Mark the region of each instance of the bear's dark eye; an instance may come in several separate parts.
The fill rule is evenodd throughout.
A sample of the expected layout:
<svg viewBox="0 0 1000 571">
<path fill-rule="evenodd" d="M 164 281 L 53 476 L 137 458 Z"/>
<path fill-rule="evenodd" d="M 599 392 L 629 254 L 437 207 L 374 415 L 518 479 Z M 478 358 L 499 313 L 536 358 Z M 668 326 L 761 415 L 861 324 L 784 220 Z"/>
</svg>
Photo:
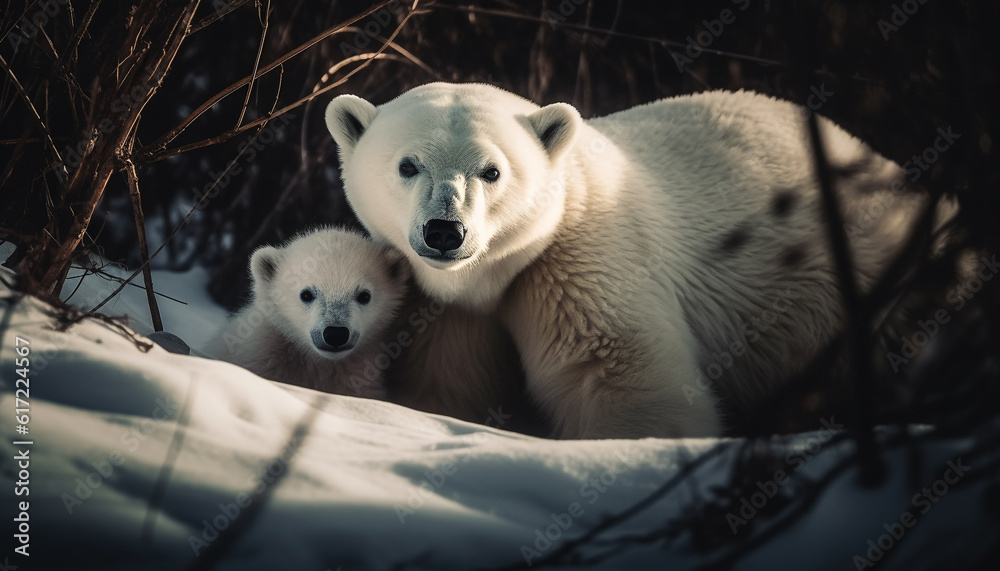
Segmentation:
<svg viewBox="0 0 1000 571">
<path fill-rule="evenodd" d="M 411 178 L 418 174 L 418 169 L 410 159 L 404 159 L 399 166 L 399 173 L 402 177 L 407 178 Z"/>
<path fill-rule="evenodd" d="M 371 296 L 370 292 L 366 291 L 362 291 L 357 295 L 357 299 L 358 303 L 363 304 L 361 305 L 368 304 L 371 300 Z"/>
<path fill-rule="evenodd" d="M 494 182 L 499 179 L 500 175 L 500 171 L 495 167 L 491 167 L 482 172 L 482 178 L 488 182 Z"/>
<path fill-rule="evenodd" d="M 314 300 L 314 294 L 308 289 L 304 289 L 300 293 L 300 300 L 306 303 L 309 303 Z"/>
</svg>

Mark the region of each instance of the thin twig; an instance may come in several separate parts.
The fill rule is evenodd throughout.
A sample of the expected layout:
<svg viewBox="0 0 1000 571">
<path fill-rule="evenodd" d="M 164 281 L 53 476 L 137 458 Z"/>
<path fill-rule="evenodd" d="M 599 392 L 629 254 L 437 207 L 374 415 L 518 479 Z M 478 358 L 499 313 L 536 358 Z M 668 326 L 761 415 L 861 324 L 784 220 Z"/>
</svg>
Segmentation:
<svg viewBox="0 0 1000 571">
<path fill-rule="evenodd" d="M 419 67 L 427 74 L 439 80 L 443 81 L 446 79 L 439 72 L 417 57 L 411 52 L 407 50 L 398 44 L 380 35 L 376 35 L 372 38 L 390 47 L 406 59 Z M 362 32 L 362 29 L 351 26 L 352 27 L 345 28 L 344 32 Z M 333 73 L 329 69 L 326 74 Z M 314 89 L 319 89 L 318 84 Z"/>
<path fill-rule="evenodd" d="M 160 246 L 127 278 L 122 281 L 120 286 L 94 307 L 88 311 L 88 315 L 94 313 L 116 296 L 128 285 L 134 285 L 130 283 L 139 273 L 144 271 L 149 266 L 149 262 L 159 254 L 182 228 L 187 225 L 195 213 L 205 202 L 219 183 L 229 172 L 255 140 L 266 125 L 270 117 L 280 115 L 273 113 L 273 105 L 272 112 L 268 117 L 244 126 L 246 129 L 253 125 L 259 125 L 258 131 L 253 135 L 248 144 L 244 146 L 217 177 L 209 188 L 198 200 L 181 221 L 168 235 Z M 278 104 L 276 99 L 274 105 Z"/>
<path fill-rule="evenodd" d="M 53 63 L 49 73 L 51 77 L 60 67 L 75 59 L 76 51 L 85 34 L 89 28 L 94 16 L 101 4 L 101 0 L 93 0 L 89 5 L 87 10 L 84 14 L 79 26 L 75 31 L 61 57 Z"/>
<path fill-rule="evenodd" d="M 66 282 L 79 279 L 82 282 L 87 275 L 93 275 L 98 276 L 108 281 L 113 281 L 120 284 L 124 282 L 124 279 L 107 272 L 98 267 L 72 266 L 71 269 L 82 269 L 85 273 L 67 277 Z M 167 300 L 183 305 L 188 305 L 188 303 L 182 300 L 154 290 L 155 295 Z M 146 291 L 145 287 L 141 285 L 129 282 L 129 286 Z M 68 302 L 73 294 L 62 300 Z"/>
<path fill-rule="evenodd" d="M 62 158 L 49 131 L 47 126 L 19 80 L 0 53 L 0 67 L 10 78 L 12 83 L 32 114 L 38 125 L 52 149 L 57 162 L 62 162 Z"/>
<path fill-rule="evenodd" d="M 385 0 L 379 3 L 339 24 L 327 29 L 268 64 L 254 73 L 237 81 L 210 98 L 193 111 L 175 127 L 155 141 L 141 150 L 140 154 L 147 163 L 167 157 L 150 158 L 158 155 L 156 151 L 162 151 L 169 143 L 186 130 L 191 123 L 220 101 L 252 81 L 266 74 L 327 38 L 342 31 L 344 27 L 348 26 L 370 15 L 388 4 L 390 0 Z"/>
<path fill-rule="evenodd" d="M 609 37 L 618 37 L 657 44 L 665 47 L 670 46 L 686 49 L 688 44 L 656 37 L 620 32 L 610 29 L 594 28 L 588 25 L 575 24 L 506 10 L 483 8 L 476 6 L 454 6 L 443 4 L 435 4 L 435 8 L 444 9 L 468 13 L 489 15 L 546 24 L 561 28 L 571 29 L 577 31 Z M 767 65 L 788 66 L 785 62 L 704 47 L 703 52 Z"/>
<path fill-rule="evenodd" d="M 58 237 L 54 246 L 47 246 L 39 255 L 34 257 L 28 270 L 40 289 L 50 292 L 59 291 L 75 252 L 86 234 L 93 213 L 116 166 L 116 158 L 135 136 L 135 128 L 142 111 L 156 92 L 183 42 L 191 19 L 198 6 L 199 0 L 189 0 L 183 7 L 177 6 L 176 13 L 171 13 L 172 25 L 163 38 L 157 38 L 159 55 L 154 62 L 141 94 L 136 103 L 128 108 L 117 129 L 104 138 L 95 138 L 94 148 L 86 156 L 86 162 L 74 170 L 62 202 L 74 205 L 71 221 L 60 223 L 56 217 L 50 218 L 50 225 L 47 229 Z M 154 38 L 143 36 L 159 13 L 154 11 L 146 15 L 146 20 L 131 27 L 125 45 L 137 48 L 140 41 L 146 51 Z M 138 71 L 129 71 L 128 78 L 133 79 L 138 76 Z"/>
<path fill-rule="evenodd" d="M 139 190 L 137 173 L 134 164 L 130 161 L 126 161 L 124 170 L 128 184 L 140 249 L 140 255 L 143 262 L 142 266 L 145 288 L 154 331 L 164 331 L 154 289 L 149 262 L 148 249 L 141 198 Z"/>
<path fill-rule="evenodd" d="M 684 465 L 672 477 L 642 500 L 621 512 L 606 518 L 579 537 L 561 544 L 559 548 L 538 560 L 535 564 L 541 566 L 558 564 L 563 558 L 574 553 L 577 548 L 589 544 L 602 533 L 632 518 L 651 507 L 670 492 L 684 482 L 709 461 L 719 456 L 735 447 L 734 441 L 722 441 Z M 522 569 L 523 565 L 518 564 L 493 569 L 493 571 L 505 571 L 511 569 Z"/>
<path fill-rule="evenodd" d="M 11 32 L 15 29 L 20 21 L 26 17 L 30 13 L 32 13 L 35 6 L 40 0 L 32 0 L 31 2 L 26 4 L 25 8 L 20 17 L 16 18 L 12 27 L 5 32 L 0 37 L 0 43 L 7 40 L 7 38 Z"/>
<path fill-rule="evenodd" d="M 392 41 L 400 32 L 410 18 L 416 14 L 419 0 L 414 0 L 412 8 L 406 15 L 386 41 L 375 52 L 357 55 L 343 59 L 327 71 L 328 75 L 355 61 L 362 61 L 363 63 L 349 72 L 338 81 L 299 99 L 275 112 L 218 136 L 174 148 L 154 153 L 151 149 L 155 149 L 157 142 L 144 148 L 143 162 L 156 162 L 186 152 L 220 143 L 230 139 L 240 133 L 262 124 L 307 103 L 316 97 L 332 90 L 369 65 L 372 61 L 382 59 L 400 59 L 395 56 L 383 53 L 388 46 L 395 45 Z M 237 82 L 216 96 L 220 99 L 233 91 L 248 78 L 244 78 L 241 82 Z M 207 101 L 202 111 L 195 110 L 184 121 L 191 120 L 209 107 Z M 253 75 L 259 77 L 271 69 L 266 68 Z M 176 129 L 182 132 L 186 126 L 183 121 Z M 341 26 L 337 31 L 344 32 L 348 26 Z M 289 58 L 284 56 L 279 61 L 287 60 Z"/>
<path fill-rule="evenodd" d="M 261 127 L 248 142 L 227 165 L 225 169 L 220 173 L 211 186 L 197 201 L 181 221 L 168 235 L 160 246 L 117 288 L 98 304 L 86 313 L 93 314 L 116 296 L 139 275 L 152 259 L 156 257 L 182 228 L 188 223 L 195 213 L 208 199 L 211 193 L 222 179 L 232 168 L 252 145 L 264 127 Z"/>
<path fill-rule="evenodd" d="M 854 275 L 854 266 L 849 248 L 839 203 L 820 132 L 816 113 L 811 113 L 808 119 L 808 129 L 817 181 L 819 185 L 827 233 L 846 314 L 850 362 L 849 373 L 854 377 L 855 414 L 861 477 L 869 484 L 880 481 L 883 469 L 877 450 L 872 429 L 872 401 L 868 394 L 873 384 L 870 321 L 869 307 L 861 297 Z"/>
<path fill-rule="evenodd" d="M 192 26 L 189 32 L 189 36 L 194 34 L 221 19 L 245 4 L 250 0 L 231 0 L 216 12 L 204 18 L 200 21 Z"/>
<path fill-rule="evenodd" d="M 276 118 L 305 104 L 309 101 L 343 84 L 355 74 L 362 70 L 373 61 L 386 59 L 391 60 L 406 61 L 404 58 L 390 54 L 373 52 L 352 56 L 341 61 L 338 65 L 362 61 L 361 65 L 353 69 L 338 81 L 293 102 L 268 115 L 247 123 L 240 127 L 217 136 L 143 156 L 141 160 L 143 164 L 157 162 L 179 154 L 221 143 L 249 130 L 259 127 Z"/>
<path fill-rule="evenodd" d="M 247 92 L 236 123 L 235 128 L 239 128 L 245 115 L 246 110 L 250 100 L 254 84 L 254 79 L 259 68 L 260 59 L 263 51 L 266 40 L 269 23 L 270 9 L 270 0 L 268 0 L 265 10 L 260 42 L 259 41 L 258 49 L 249 82 L 247 86 Z"/>
</svg>

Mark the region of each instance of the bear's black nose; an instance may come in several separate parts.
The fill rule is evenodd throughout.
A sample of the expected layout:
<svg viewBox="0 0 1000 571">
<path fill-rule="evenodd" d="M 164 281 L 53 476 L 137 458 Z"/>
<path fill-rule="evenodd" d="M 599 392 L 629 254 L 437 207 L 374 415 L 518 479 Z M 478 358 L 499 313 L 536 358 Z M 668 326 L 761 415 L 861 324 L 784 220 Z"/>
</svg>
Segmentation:
<svg viewBox="0 0 1000 571">
<path fill-rule="evenodd" d="M 326 343 L 334 348 L 338 348 L 347 343 L 350 336 L 350 330 L 345 327 L 334 327 L 326 327 L 323 332 L 323 338 Z"/>
<path fill-rule="evenodd" d="M 436 250 L 440 251 L 442 255 L 447 251 L 459 248 L 463 244 L 465 233 L 465 228 L 460 222 L 443 220 L 437 219 L 433 219 L 426 223 L 423 230 L 424 239 L 427 246 Z"/>
</svg>

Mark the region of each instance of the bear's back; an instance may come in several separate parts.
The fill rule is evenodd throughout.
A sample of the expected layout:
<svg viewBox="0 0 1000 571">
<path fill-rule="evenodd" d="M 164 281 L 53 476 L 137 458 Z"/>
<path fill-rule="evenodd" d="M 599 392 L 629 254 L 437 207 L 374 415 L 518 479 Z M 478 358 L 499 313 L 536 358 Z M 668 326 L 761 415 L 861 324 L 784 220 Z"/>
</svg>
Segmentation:
<svg viewBox="0 0 1000 571">
<path fill-rule="evenodd" d="M 842 304 L 828 243 L 805 111 L 795 104 L 748 92 L 710 92 L 658 101 L 586 122 L 630 162 L 621 175 L 627 179 L 613 202 L 617 217 L 653 237 L 646 249 L 662 263 L 647 263 L 655 281 L 670 283 L 683 304 L 686 320 L 699 347 L 699 371 L 733 401 L 749 408 L 784 379 L 800 370 L 843 327 Z M 827 159 L 834 170 L 850 174 L 838 180 L 837 188 L 847 226 L 852 229 L 865 220 L 865 232 L 851 236 L 857 280 L 863 292 L 873 283 L 904 242 L 910 222 L 926 199 L 919 195 L 893 191 L 902 179 L 903 169 L 881 156 L 825 118 L 818 117 Z M 871 211 L 876 208 L 884 215 L 872 222 Z"/>
</svg>

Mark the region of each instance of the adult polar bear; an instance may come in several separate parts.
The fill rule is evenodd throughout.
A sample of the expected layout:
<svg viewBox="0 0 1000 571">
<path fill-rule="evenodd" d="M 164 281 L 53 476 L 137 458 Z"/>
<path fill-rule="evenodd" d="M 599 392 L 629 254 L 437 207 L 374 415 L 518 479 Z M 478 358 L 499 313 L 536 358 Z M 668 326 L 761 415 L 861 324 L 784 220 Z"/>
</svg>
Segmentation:
<svg viewBox="0 0 1000 571">
<path fill-rule="evenodd" d="M 337 96 L 326 109 L 326 123 L 340 150 L 342 174 L 349 203 L 373 237 L 406 252 L 420 287 L 431 297 L 501 320 L 513 338 L 523 362 L 528 392 L 552 421 L 557 435 L 565 438 L 714 436 L 723 429 L 716 395 L 748 408 L 814 356 L 841 325 L 841 301 L 822 229 L 819 196 L 801 107 L 749 92 L 714 92 L 668 99 L 585 122 L 570 104 L 538 105 L 490 85 L 434 83 L 418 87 L 379 107 L 352 95 Z M 846 221 L 865 230 L 851 234 L 860 285 L 868 285 L 901 244 L 917 201 L 895 190 L 903 172 L 825 119 L 820 128 L 833 167 L 854 166 L 853 189 L 864 185 L 869 191 L 844 192 Z M 706 370 L 716 391 L 697 390 L 707 382 Z M 887 209 L 899 215 L 871 218 Z"/>
</svg>

